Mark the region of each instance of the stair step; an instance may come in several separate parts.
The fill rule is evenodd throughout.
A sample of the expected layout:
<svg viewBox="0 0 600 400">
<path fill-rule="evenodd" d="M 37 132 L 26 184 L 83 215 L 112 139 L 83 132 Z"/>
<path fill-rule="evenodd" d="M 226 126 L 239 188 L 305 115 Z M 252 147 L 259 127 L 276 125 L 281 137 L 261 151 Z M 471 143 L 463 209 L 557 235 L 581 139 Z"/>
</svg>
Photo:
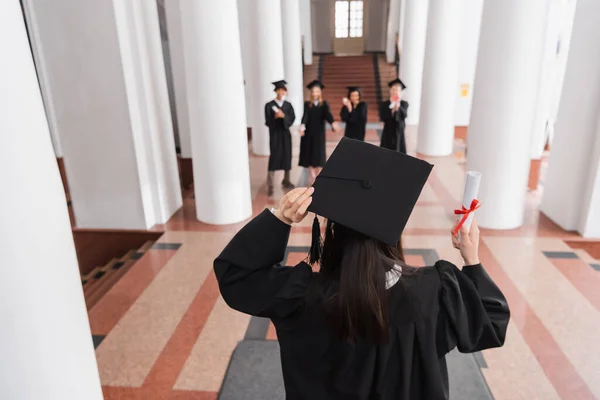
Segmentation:
<svg viewBox="0 0 600 400">
<path fill-rule="evenodd" d="M 135 259 L 130 259 L 122 263 L 120 268 L 116 269 L 112 269 L 111 274 L 106 276 L 96 288 L 86 299 L 86 304 L 88 311 L 119 281 L 120 278 L 124 276 L 127 271 L 134 265 L 137 260 Z"/>
<path fill-rule="evenodd" d="M 147 251 L 151 249 L 155 242 L 156 241 L 147 241 L 142 245 L 138 251 L 138 252 L 142 252 L 144 253 Z"/>
<path fill-rule="evenodd" d="M 109 271 L 113 266 L 120 261 L 114 257 L 111 261 L 104 266 L 100 267 L 96 267 L 92 272 L 97 271 L 88 279 L 88 283 L 84 287 L 84 296 L 88 296 L 94 289 L 98 283 Z"/>
</svg>

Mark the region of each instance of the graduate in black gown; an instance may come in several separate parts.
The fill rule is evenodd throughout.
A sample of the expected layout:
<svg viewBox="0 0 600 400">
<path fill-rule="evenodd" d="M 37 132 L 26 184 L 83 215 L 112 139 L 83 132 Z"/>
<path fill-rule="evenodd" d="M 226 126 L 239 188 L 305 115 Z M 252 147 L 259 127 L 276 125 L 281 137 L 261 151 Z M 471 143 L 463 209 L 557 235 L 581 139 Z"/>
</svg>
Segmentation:
<svg viewBox="0 0 600 400">
<path fill-rule="evenodd" d="M 290 180 L 290 176 L 292 152 L 292 142 L 290 128 L 293 124 L 295 120 L 295 114 L 292 104 L 286 101 L 285 97 L 287 93 L 286 82 L 284 79 L 273 83 L 275 87 L 276 98 L 265 105 L 265 125 L 269 127 L 270 147 L 270 155 L 268 167 L 267 188 L 268 186 L 268 196 L 272 196 L 274 191 L 274 174 L 276 170 L 284 170 L 284 178 L 282 182 L 282 187 L 288 189 L 295 188 Z"/>
<path fill-rule="evenodd" d="M 345 137 L 363 141 L 365 136 L 367 120 L 367 104 L 361 101 L 361 93 L 359 87 L 354 86 L 352 87 L 348 87 L 348 97 L 343 99 L 343 105 L 340 112 L 341 120 L 346 123 L 345 130 Z"/>
<path fill-rule="evenodd" d="M 311 92 L 311 100 L 304 103 L 304 112 L 300 129 L 301 141 L 300 146 L 299 165 L 309 169 L 311 181 L 312 182 L 320 172 L 326 161 L 326 121 L 330 124 L 333 130 L 338 130 L 338 124 L 335 122 L 330 110 L 329 104 L 323 100 L 322 91 L 325 87 L 320 81 L 314 80 L 306 86 Z"/>
<path fill-rule="evenodd" d="M 409 104 L 405 101 L 401 100 L 402 92 L 406 87 L 401 80 L 398 78 L 388 83 L 390 96 L 390 99 L 380 104 L 379 113 L 380 119 L 384 124 L 381 140 L 381 147 L 396 151 L 401 152 L 406 154 L 405 127 L 405 121 Z"/>
<path fill-rule="evenodd" d="M 460 250 L 465 266 L 456 266 L 443 259 L 428 267 L 411 268 L 404 261 L 400 236 L 432 168 L 427 162 L 360 141 L 343 138 L 312 187 L 294 189 L 282 199 L 277 209 L 265 210 L 238 232 L 214 262 L 214 269 L 223 299 L 233 308 L 242 312 L 271 319 L 275 326 L 279 342 L 287 400 L 447 400 L 449 395 L 448 372 L 444 355 L 456 348 L 465 354 L 503 345 L 510 314 L 506 299 L 480 263 L 478 254 L 479 232 L 475 218 L 470 230 L 461 229 L 461 239 L 449 234 L 448 244 Z M 313 224 L 313 239 L 309 261 L 319 271 L 315 273 L 307 261 L 292 267 L 282 266 L 292 225 L 303 220 L 310 210 L 328 219 L 323 243 L 318 222 Z"/>
</svg>

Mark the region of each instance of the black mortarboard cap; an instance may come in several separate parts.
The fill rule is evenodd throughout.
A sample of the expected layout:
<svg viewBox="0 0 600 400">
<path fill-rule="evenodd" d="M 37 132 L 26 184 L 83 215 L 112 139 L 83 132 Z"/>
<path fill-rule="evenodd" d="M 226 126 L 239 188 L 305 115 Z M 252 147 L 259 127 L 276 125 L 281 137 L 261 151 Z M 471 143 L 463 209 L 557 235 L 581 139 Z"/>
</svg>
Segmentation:
<svg viewBox="0 0 600 400">
<path fill-rule="evenodd" d="M 280 89 L 278 88 L 283 88 L 287 90 L 286 86 L 287 84 L 288 83 L 284 80 L 278 80 L 280 81 L 273 82 L 271 83 L 275 86 L 275 90 Z"/>
<path fill-rule="evenodd" d="M 405 89 L 406 87 L 404 83 L 398 78 L 397 78 L 393 80 L 389 82 L 388 81 L 388 86 L 391 87 L 397 84 L 401 85 L 402 89 Z"/>
<path fill-rule="evenodd" d="M 319 88 L 323 89 L 326 87 L 318 80 L 313 80 L 313 81 L 309 83 L 306 87 L 309 89 L 311 89 L 316 86 L 321 87 Z"/>
<path fill-rule="evenodd" d="M 397 243 L 433 167 L 427 162 L 407 155 L 353 139 L 343 138 L 334 151 L 315 181 L 313 198 L 309 211 L 371 237 L 391 245 Z M 321 239 L 318 221 L 316 217 L 313 226 L 313 242 L 311 248 L 311 263 L 317 262 L 320 257 Z"/>
<path fill-rule="evenodd" d="M 348 94 L 348 98 L 352 92 L 358 92 L 360 96 L 360 87 L 356 86 L 347 86 Z"/>
</svg>

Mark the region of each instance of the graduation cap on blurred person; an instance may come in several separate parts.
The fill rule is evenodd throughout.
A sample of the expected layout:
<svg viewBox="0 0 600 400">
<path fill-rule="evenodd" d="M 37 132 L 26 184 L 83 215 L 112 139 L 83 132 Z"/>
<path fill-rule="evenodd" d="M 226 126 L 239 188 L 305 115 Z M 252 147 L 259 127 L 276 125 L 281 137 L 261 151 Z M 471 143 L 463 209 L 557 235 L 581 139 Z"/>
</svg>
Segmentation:
<svg viewBox="0 0 600 400">
<path fill-rule="evenodd" d="M 406 87 L 404 83 L 398 78 L 397 78 L 393 80 L 389 82 L 388 81 L 388 86 L 391 87 L 397 84 L 399 84 L 401 86 L 402 90 L 406 89 Z"/>
<path fill-rule="evenodd" d="M 358 92 L 360 95 L 360 87 L 358 86 L 347 86 L 348 94 L 348 98 L 352 92 Z"/>
<path fill-rule="evenodd" d="M 325 217 L 331 222 L 338 223 L 363 234 L 391 245 L 398 242 L 416 203 L 433 167 L 425 161 L 407 155 L 353 139 L 343 138 L 334 151 L 315 181 L 313 199 L 308 210 L 318 215 Z M 315 216 L 312 232 L 312 241 L 309 261 L 313 264 L 320 260 L 322 248 L 319 219 Z"/>
<path fill-rule="evenodd" d="M 274 90 L 276 91 L 278 89 L 282 88 L 286 90 L 287 92 L 287 86 L 286 88 L 287 82 L 284 80 L 279 80 L 271 83 L 275 86 Z"/>
<path fill-rule="evenodd" d="M 309 90 L 313 88 L 314 87 L 320 87 L 318 88 L 323 89 L 326 87 L 318 80 L 313 80 L 306 86 Z"/>
</svg>

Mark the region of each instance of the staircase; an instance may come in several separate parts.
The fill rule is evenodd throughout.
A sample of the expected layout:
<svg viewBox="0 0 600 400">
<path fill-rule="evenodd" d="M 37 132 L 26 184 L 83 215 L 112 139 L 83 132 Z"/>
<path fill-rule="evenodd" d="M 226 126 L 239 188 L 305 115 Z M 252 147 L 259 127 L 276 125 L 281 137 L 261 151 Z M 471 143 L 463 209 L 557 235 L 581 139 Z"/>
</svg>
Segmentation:
<svg viewBox="0 0 600 400">
<path fill-rule="evenodd" d="M 97 267 L 84 276 L 82 276 L 82 282 L 87 309 L 91 309 L 118 281 L 153 245 L 155 241 L 147 241 L 137 250 L 132 250 L 128 252 L 121 258 L 114 258 L 105 265 Z"/>
</svg>

